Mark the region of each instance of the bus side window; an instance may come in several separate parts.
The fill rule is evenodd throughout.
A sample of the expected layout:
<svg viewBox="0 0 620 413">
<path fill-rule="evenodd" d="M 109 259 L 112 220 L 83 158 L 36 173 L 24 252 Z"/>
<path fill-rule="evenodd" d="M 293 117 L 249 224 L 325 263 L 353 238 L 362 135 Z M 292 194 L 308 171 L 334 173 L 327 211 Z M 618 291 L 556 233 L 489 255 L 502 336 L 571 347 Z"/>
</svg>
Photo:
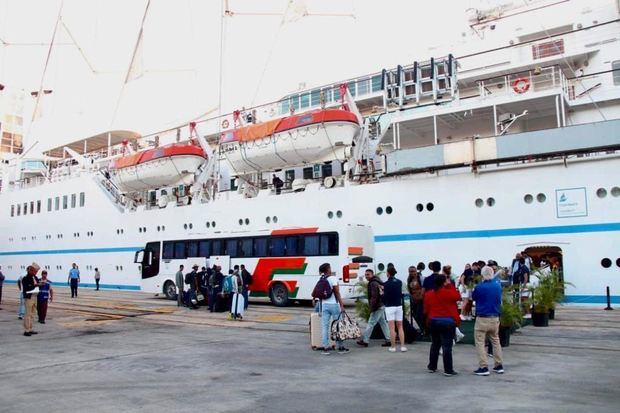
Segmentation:
<svg viewBox="0 0 620 413">
<path fill-rule="evenodd" d="M 268 256 L 267 239 L 268 238 L 262 237 L 260 238 L 255 238 L 254 241 L 254 256 L 257 257 L 264 257 Z"/>
<path fill-rule="evenodd" d="M 199 242 L 198 256 L 203 257 L 208 257 L 211 255 L 210 252 L 211 242 L 207 240 L 204 240 Z"/>
<path fill-rule="evenodd" d="M 236 239 L 230 239 L 226 240 L 226 251 L 224 255 L 228 255 L 232 258 L 234 258 L 238 256 L 237 251 L 238 244 L 238 240 Z"/>
<path fill-rule="evenodd" d="M 275 238 L 271 238 L 270 247 L 270 256 L 275 257 L 280 257 L 285 256 L 285 238 L 283 237 L 273 237 Z"/>
<path fill-rule="evenodd" d="M 319 248 L 320 240 L 319 235 L 305 235 L 303 238 L 303 247 L 301 255 L 306 256 L 315 256 L 319 255 Z"/>
<path fill-rule="evenodd" d="M 174 258 L 177 259 L 184 259 L 186 258 L 185 243 L 184 241 L 176 241 L 174 244 Z"/>
<path fill-rule="evenodd" d="M 289 256 L 295 256 L 299 255 L 298 251 L 299 237 L 297 236 L 288 236 L 290 237 L 286 237 L 286 255 Z"/>
<path fill-rule="evenodd" d="M 253 240 L 250 238 L 244 238 L 240 240 L 239 251 L 239 255 L 243 257 L 252 257 L 253 255 Z"/>
<path fill-rule="evenodd" d="M 327 234 L 321 234 L 320 251 L 320 255 L 338 255 L 338 235 L 334 233 Z"/>
<path fill-rule="evenodd" d="M 163 255 L 162 259 L 169 260 L 174 258 L 174 243 L 170 241 L 165 241 L 163 245 Z"/>
<path fill-rule="evenodd" d="M 222 255 L 222 240 L 218 239 L 212 241 L 212 248 L 211 255 L 217 256 Z"/>
<path fill-rule="evenodd" d="M 198 257 L 198 242 L 196 241 L 189 241 L 187 245 L 187 257 Z"/>
</svg>

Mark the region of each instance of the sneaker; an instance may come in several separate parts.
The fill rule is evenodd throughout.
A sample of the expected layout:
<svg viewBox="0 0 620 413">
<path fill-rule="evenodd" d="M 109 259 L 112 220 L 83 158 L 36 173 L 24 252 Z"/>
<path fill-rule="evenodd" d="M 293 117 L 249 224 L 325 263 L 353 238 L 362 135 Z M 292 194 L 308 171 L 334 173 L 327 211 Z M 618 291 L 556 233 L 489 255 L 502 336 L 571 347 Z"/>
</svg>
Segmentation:
<svg viewBox="0 0 620 413">
<path fill-rule="evenodd" d="M 459 331 L 461 330 L 456 330 L 456 342 L 460 342 L 465 336 L 466 335 Z"/>
<path fill-rule="evenodd" d="M 447 377 L 455 376 L 458 375 L 458 372 L 454 371 L 450 372 L 444 372 L 443 375 Z"/>
<path fill-rule="evenodd" d="M 23 320 L 23 316 L 18 316 L 19 321 L 20 320 Z"/>
<path fill-rule="evenodd" d="M 437 369 L 431 369 L 431 368 L 427 366 L 427 369 L 428 373 L 436 373 Z"/>
<path fill-rule="evenodd" d="M 504 372 L 503 366 L 501 363 L 493 368 L 493 371 L 498 374 L 503 374 Z"/>
<path fill-rule="evenodd" d="M 388 351 L 393 353 L 396 352 L 396 348 L 394 347 L 390 347 L 388 350 Z"/>
<path fill-rule="evenodd" d="M 35 331 L 31 331 L 30 334 L 35 335 L 39 333 Z"/>
<path fill-rule="evenodd" d="M 487 376 L 490 374 L 488 368 L 486 367 L 483 367 L 479 368 L 475 371 L 474 372 L 475 375 L 482 376 Z"/>
<path fill-rule="evenodd" d="M 321 352 L 322 355 L 329 355 L 331 354 L 329 349 L 323 348 Z"/>
<path fill-rule="evenodd" d="M 31 334 L 30 332 L 24 332 L 23 335 L 28 337 L 32 335 Z"/>
<path fill-rule="evenodd" d="M 362 347 L 368 347 L 368 343 L 367 343 L 362 340 L 359 340 L 355 343 L 358 345 Z"/>
<path fill-rule="evenodd" d="M 382 346 L 380 347 L 391 347 L 391 342 L 387 341 L 386 341 L 380 345 Z"/>
<path fill-rule="evenodd" d="M 43 320 L 39 320 L 39 323 L 44 324 L 45 324 L 45 321 Z"/>
<path fill-rule="evenodd" d="M 401 352 L 406 352 L 408 351 L 407 347 L 403 346 L 401 346 Z"/>
<path fill-rule="evenodd" d="M 494 357 L 492 353 L 487 353 L 487 357 L 491 358 L 495 358 Z"/>
<path fill-rule="evenodd" d="M 340 347 L 338 350 L 338 353 L 341 354 L 345 354 L 349 352 L 350 351 L 349 349 L 344 347 Z"/>
</svg>

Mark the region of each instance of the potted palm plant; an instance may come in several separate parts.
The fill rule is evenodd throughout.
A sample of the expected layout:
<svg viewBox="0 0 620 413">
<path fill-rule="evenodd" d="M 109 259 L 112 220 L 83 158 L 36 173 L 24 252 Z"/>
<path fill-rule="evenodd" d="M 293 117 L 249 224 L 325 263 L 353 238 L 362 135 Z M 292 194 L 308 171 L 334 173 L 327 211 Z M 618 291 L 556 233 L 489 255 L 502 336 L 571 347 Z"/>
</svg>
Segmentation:
<svg viewBox="0 0 620 413">
<path fill-rule="evenodd" d="M 539 270 L 535 270 L 532 274 L 538 278 L 538 284 L 534 287 L 530 287 L 532 298 L 532 325 L 539 327 L 548 327 L 549 312 L 554 305 L 557 294 L 557 287 L 554 278 L 553 273 L 545 273 Z"/>
<path fill-rule="evenodd" d="M 519 303 L 514 301 L 513 290 L 509 287 L 505 287 L 503 290 L 503 296 L 500 314 L 500 318 L 499 337 L 501 346 L 505 347 L 509 346 L 511 333 L 515 330 L 520 327 L 523 321 L 523 314 Z"/>
</svg>

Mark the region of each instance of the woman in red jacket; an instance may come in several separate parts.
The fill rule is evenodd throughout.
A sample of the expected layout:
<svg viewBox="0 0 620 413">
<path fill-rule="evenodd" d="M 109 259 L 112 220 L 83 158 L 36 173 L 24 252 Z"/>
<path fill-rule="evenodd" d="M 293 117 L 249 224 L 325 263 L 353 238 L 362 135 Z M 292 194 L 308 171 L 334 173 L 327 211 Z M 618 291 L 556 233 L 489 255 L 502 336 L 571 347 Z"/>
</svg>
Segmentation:
<svg viewBox="0 0 620 413">
<path fill-rule="evenodd" d="M 432 340 L 429 359 L 428 370 L 432 373 L 436 372 L 440 347 L 443 351 L 444 376 L 453 376 L 457 374 L 453 368 L 452 351 L 453 341 L 455 337 L 455 329 L 461 323 L 456 304 L 461 299 L 460 295 L 451 282 L 443 275 L 438 275 L 435 279 L 434 289 L 427 291 L 424 297 L 424 311 Z"/>
</svg>

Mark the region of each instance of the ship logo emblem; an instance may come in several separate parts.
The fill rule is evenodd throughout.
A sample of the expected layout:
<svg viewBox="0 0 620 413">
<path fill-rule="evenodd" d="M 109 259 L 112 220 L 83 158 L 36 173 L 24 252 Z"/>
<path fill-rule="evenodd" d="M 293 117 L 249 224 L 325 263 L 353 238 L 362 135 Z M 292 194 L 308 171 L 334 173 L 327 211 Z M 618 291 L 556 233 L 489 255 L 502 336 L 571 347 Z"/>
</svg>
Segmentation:
<svg viewBox="0 0 620 413">
<path fill-rule="evenodd" d="M 567 201 L 567 197 L 566 197 L 565 193 L 562 193 L 560 197 L 559 203 L 560 202 L 565 202 Z"/>
</svg>

